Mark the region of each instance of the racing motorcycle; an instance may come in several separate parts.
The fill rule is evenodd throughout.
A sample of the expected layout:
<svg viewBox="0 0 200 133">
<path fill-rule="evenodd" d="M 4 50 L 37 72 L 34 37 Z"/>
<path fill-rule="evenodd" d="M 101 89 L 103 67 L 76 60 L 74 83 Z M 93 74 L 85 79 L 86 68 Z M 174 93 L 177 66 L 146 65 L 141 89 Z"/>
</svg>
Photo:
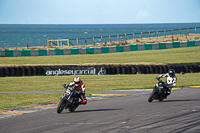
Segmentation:
<svg viewBox="0 0 200 133">
<path fill-rule="evenodd" d="M 63 95 L 60 99 L 61 99 L 57 107 L 57 113 L 61 113 L 64 109 L 68 109 L 71 112 L 75 111 L 75 109 L 79 106 L 79 102 L 80 94 L 81 93 L 79 88 L 77 87 L 78 88 L 74 87 L 75 88 L 70 87 L 66 88 L 66 85 L 66 84 L 61 85 L 66 89 Z"/>
<path fill-rule="evenodd" d="M 162 101 L 167 98 L 168 94 L 167 96 L 167 92 L 166 83 L 161 80 L 159 79 L 161 78 L 155 78 L 159 81 L 155 84 L 155 88 L 154 86 L 153 90 L 148 99 L 148 102 L 152 102 L 154 99 L 157 100 Z"/>
</svg>

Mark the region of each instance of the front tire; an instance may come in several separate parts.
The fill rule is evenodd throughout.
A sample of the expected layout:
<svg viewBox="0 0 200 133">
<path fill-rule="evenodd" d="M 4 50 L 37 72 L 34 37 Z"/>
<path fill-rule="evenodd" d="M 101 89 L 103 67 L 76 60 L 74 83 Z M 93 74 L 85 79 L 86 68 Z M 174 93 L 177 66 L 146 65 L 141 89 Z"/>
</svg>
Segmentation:
<svg viewBox="0 0 200 133">
<path fill-rule="evenodd" d="M 153 91 L 150 95 L 148 99 L 148 102 L 152 102 L 154 99 L 155 95 L 155 91 Z"/>
<path fill-rule="evenodd" d="M 65 102 L 62 98 L 58 105 L 57 109 L 57 113 L 61 113 L 64 109 L 65 105 Z"/>
</svg>

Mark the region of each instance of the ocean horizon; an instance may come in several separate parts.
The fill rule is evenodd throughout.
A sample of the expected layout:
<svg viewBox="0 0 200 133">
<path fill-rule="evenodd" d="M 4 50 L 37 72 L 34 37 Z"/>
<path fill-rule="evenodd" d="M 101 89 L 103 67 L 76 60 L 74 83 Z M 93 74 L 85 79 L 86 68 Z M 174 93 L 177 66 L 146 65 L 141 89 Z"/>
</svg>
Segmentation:
<svg viewBox="0 0 200 133">
<path fill-rule="evenodd" d="M 170 35 L 172 29 L 180 29 L 189 28 L 200 27 L 200 23 L 151 23 L 147 24 L 0 24 L 0 47 L 8 48 L 11 47 L 17 47 L 36 46 L 42 46 L 47 45 L 47 39 L 54 39 L 52 40 L 61 39 L 71 39 L 70 42 L 76 45 L 76 38 L 83 38 L 79 40 L 79 45 L 85 45 L 85 41 L 84 38 L 91 38 L 87 40 L 87 44 L 92 44 L 92 37 L 95 37 L 95 43 L 100 43 L 101 40 L 100 37 L 103 36 L 103 42 L 107 41 L 108 43 L 109 39 L 107 36 L 112 36 L 111 39 L 113 41 L 117 41 L 116 35 L 120 35 L 119 37 L 119 41 L 124 41 L 125 39 L 123 35 L 128 33 L 127 39 L 133 39 L 133 36 L 130 34 L 137 33 L 134 38 L 139 38 L 142 36 L 138 33 L 145 32 L 162 31 L 167 30 L 166 35 Z M 181 34 L 187 34 L 187 29 L 181 31 Z M 189 32 L 194 34 L 195 30 L 194 29 L 190 29 Z M 160 36 L 164 35 L 163 31 L 158 33 L 159 37 Z M 179 34 L 179 30 L 173 32 L 174 35 Z M 155 37 L 157 33 L 151 33 L 151 37 Z M 143 34 L 143 37 L 148 37 L 150 34 Z M 200 33 L 200 28 L 195 32 Z"/>
</svg>

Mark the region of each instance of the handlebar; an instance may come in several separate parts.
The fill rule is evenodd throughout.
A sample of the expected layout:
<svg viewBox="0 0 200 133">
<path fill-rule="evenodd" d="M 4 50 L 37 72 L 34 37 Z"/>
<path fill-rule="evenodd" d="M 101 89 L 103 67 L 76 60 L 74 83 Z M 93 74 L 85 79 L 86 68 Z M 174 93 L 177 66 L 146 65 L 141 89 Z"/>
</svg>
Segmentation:
<svg viewBox="0 0 200 133">
<path fill-rule="evenodd" d="M 65 84 L 60 85 L 64 87 L 67 85 Z"/>
<path fill-rule="evenodd" d="M 154 78 L 158 80 L 159 81 L 163 81 L 158 77 Z"/>
<path fill-rule="evenodd" d="M 70 87 L 71 91 L 73 91 L 78 94 L 81 94 L 82 93 L 81 89 L 80 91 L 75 89 L 72 87 L 67 86 L 66 84 L 64 84 L 60 85 L 67 89 L 69 89 Z"/>
</svg>

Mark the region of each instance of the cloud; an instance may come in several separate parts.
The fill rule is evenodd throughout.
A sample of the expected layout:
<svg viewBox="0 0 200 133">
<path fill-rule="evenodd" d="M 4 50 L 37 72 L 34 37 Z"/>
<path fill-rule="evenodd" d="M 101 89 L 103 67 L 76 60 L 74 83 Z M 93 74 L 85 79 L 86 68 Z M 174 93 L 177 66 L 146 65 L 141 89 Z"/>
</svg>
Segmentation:
<svg viewBox="0 0 200 133">
<path fill-rule="evenodd" d="M 139 9 L 141 10 L 137 13 L 136 17 L 139 18 L 143 19 L 144 18 L 149 17 L 149 12 L 142 9 Z"/>
<path fill-rule="evenodd" d="M 145 19 L 146 20 L 150 15 L 148 11 L 141 9 L 140 10 L 136 15 L 136 19 L 139 20 L 144 20 Z"/>
</svg>

